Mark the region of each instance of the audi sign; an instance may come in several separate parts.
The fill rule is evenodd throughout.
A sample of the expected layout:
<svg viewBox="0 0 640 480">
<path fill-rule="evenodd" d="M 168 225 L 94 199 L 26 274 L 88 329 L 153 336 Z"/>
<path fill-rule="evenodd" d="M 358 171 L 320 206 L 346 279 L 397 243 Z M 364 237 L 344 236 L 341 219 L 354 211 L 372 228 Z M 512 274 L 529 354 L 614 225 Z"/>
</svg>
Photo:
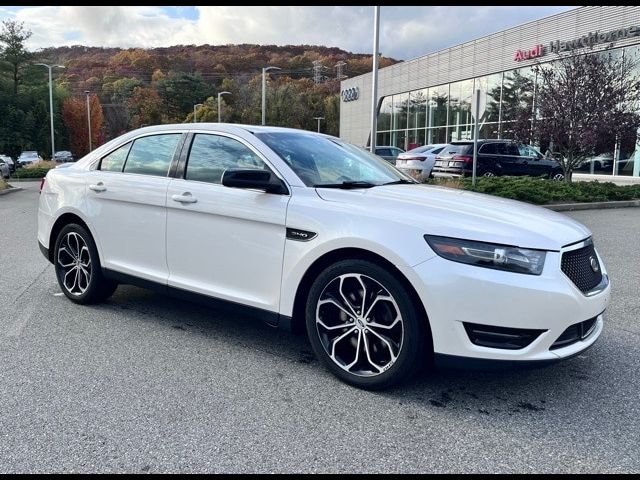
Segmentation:
<svg viewBox="0 0 640 480">
<path fill-rule="evenodd" d="M 359 88 L 357 87 L 353 87 L 351 88 L 345 89 L 341 91 L 341 95 L 343 103 L 344 102 L 349 102 L 353 101 L 358 100 L 359 96 Z"/>
</svg>

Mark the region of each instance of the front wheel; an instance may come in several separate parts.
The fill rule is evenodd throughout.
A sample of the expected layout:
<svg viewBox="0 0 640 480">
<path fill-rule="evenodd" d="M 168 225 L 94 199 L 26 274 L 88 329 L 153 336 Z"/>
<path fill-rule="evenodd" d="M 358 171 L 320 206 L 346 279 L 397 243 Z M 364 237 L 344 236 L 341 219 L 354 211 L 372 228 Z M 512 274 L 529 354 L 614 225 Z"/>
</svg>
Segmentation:
<svg viewBox="0 0 640 480">
<path fill-rule="evenodd" d="M 64 294 L 75 303 L 84 304 L 96 303 L 105 300 L 113 294 L 117 287 L 117 283 L 108 279 L 103 276 L 96 246 L 90 234 L 83 226 L 76 224 L 69 224 L 62 228 L 58 235 L 55 243 L 54 258 L 54 264 L 58 282 Z"/>
<path fill-rule="evenodd" d="M 559 172 L 554 172 L 550 174 L 550 176 L 551 180 L 559 182 L 564 180 L 564 174 Z"/>
<path fill-rule="evenodd" d="M 344 260 L 326 268 L 313 283 L 308 296 L 306 310 L 306 322 L 309 339 L 316 355 L 331 372 L 344 381 L 355 386 L 372 390 L 387 388 L 404 380 L 420 367 L 428 330 L 427 318 L 423 318 L 403 284 L 393 275 L 382 267 L 364 260 Z"/>
</svg>

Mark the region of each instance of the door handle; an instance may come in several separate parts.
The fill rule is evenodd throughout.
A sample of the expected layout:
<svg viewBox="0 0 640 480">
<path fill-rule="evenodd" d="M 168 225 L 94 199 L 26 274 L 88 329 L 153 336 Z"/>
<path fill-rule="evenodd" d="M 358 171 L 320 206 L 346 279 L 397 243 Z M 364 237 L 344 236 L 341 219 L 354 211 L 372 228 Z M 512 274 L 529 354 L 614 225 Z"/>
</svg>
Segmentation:
<svg viewBox="0 0 640 480">
<path fill-rule="evenodd" d="M 96 192 L 103 192 L 107 190 L 106 186 L 101 182 L 97 183 L 99 184 L 93 185 L 89 185 L 89 189 Z"/>
<path fill-rule="evenodd" d="M 185 192 L 184 194 L 180 195 L 172 195 L 172 200 L 181 203 L 196 203 L 197 199 L 189 192 Z"/>
</svg>

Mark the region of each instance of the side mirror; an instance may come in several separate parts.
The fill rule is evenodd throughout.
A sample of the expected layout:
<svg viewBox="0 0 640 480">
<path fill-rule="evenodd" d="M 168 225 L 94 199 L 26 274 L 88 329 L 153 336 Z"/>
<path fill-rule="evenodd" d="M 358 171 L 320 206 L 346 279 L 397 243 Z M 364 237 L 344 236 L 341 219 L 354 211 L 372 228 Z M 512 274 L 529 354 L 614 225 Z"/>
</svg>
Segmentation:
<svg viewBox="0 0 640 480">
<path fill-rule="evenodd" d="M 222 180 L 223 186 L 234 188 L 263 190 L 268 193 L 279 194 L 287 194 L 288 191 L 284 183 L 271 172 L 266 170 L 252 169 L 228 169 L 223 173 Z"/>
</svg>

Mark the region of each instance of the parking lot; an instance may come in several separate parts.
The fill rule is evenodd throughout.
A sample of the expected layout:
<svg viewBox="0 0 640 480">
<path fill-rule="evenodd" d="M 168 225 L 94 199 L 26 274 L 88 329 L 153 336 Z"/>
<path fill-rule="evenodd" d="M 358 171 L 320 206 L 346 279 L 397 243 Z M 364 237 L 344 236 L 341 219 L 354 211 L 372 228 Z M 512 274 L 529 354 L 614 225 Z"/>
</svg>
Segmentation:
<svg viewBox="0 0 640 480">
<path fill-rule="evenodd" d="M 240 317 L 229 310 L 213 310 L 125 285 L 106 303 L 88 308 L 72 304 L 59 291 L 52 266 L 41 256 L 36 240 L 37 182 L 23 182 L 23 191 L 0 197 L 0 473 L 27 472 L 435 472 L 640 472 L 640 247 L 640 208 L 576 212 L 570 214 L 593 230 L 595 242 L 612 278 L 613 298 L 605 318 L 605 330 L 597 345 L 578 357 L 547 368 L 507 372 L 427 371 L 403 387 L 380 393 L 363 392 L 341 383 L 317 363 L 305 338 L 271 328 L 253 319 Z"/>
</svg>

